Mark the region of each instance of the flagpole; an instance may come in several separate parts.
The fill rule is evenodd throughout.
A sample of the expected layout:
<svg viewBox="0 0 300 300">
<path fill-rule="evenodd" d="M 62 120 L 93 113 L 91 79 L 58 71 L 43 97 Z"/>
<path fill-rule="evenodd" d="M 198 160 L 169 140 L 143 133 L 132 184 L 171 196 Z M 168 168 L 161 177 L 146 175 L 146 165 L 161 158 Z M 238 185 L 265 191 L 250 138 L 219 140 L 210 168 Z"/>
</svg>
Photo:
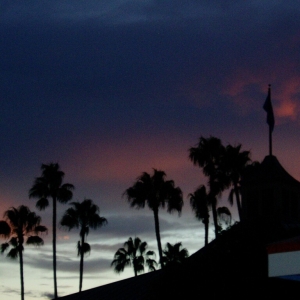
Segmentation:
<svg viewBox="0 0 300 300">
<path fill-rule="evenodd" d="M 270 126 L 269 127 L 269 155 L 272 156 L 272 130 Z"/>
<path fill-rule="evenodd" d="M 269 155 L 272 156 L 272 134 L 273 128 L 272 130 L 271 126 L 269 126 Z M 271 98 L 271 84 L 269 84 L 268 87 L 268 96 L 270 100 Z"/>
</svg>

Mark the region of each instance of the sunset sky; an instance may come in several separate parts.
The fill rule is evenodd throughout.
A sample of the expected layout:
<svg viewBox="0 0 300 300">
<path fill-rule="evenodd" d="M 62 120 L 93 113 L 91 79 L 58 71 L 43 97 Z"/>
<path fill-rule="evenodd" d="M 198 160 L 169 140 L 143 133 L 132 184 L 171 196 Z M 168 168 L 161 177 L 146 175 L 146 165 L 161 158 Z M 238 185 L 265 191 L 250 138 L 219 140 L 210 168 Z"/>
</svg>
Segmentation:
<svg viewBox="0 0 300 300">
<path fill-rule="evenodd" d="M 292 176 L 300 181 L 300 3 L 296 1 L 188 0 L 157 1 L 139 0 L 65 1 L 1 0 L 0 5 L 0 127 L 0 220 L 5 210 L 13 206 L 26 205 L 42 217 L 43 224 L 49 227 L 44 246 L 39 248 L 24 247 L 25 300 L 49 299 L 53 296 L 51 226 L 52 206 L 41 212 L 35 209 L 36 200 L 27 198 L 35 177 L 41 175 L 40 167 L 42 163 L 58 162 L 65 173 L 65 182 L 75 184 L 74 201 L 90 198 L 100 207 L 100 215 L 108 219 L 108 225 L 90 234 L 91 254 L 85 258 L 83 290 L 133 276 L 132 269 L 117 275 L 110 266 L 114 254 L 130 236 L 137 236 L 148 242 L 149 248 L 157 252 L 153 215 L 149 209 L 131 209 L 122 194 L 142 172 L 152 173 L 152 167 L 162 170 L 182 189 L 185 203 L 181 216 L 160 211 L 162 244 L 180 242 L 192 254 L 204 245 L 204 232 L 202 224 L 196 220 L 190 208 L 188 197 L 199 185 L 207 183 L 200 170 L 188 160 L 188 149 L 196 144 L 200 136 L 216 136 L 226 144 L 243 144 L 242 150 L 251 150 L 252 159 L 260 161 L 268 154 L 268 129 L 265 112 L 262 107 L 267 95 L 268 84 L 272 84 L 272 100 L 276 123 L 273 135 L 273 153 Z M 57 255 L 58 263 L 58 295 L 62 296 L 79 291 L 79 261 L 76 248 L 79 232 L 58 229 Z M 7 300 L 20 299 L 19 263 L 1 255 L 0 260 L 0 298 Z M 69 206 L 58 204 L 58 220 Z M 220 200 L 220 206 L 229 206 L 226 192 Z M 236 208 L 230 208 L 237 222 Z"/>
</svg>

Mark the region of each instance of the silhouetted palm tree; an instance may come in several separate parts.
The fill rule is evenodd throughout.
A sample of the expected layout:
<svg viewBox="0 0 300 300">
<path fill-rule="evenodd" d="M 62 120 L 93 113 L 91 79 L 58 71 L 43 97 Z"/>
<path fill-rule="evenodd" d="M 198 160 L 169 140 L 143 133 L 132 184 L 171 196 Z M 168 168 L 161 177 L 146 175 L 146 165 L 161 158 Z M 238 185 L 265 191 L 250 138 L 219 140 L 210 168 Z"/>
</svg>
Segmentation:
<svg viewBox="0 0 300 300">
<path fill-rule="evenodd" d="M 206 186 L 202 185 L 193 193 L 195 194 L 189 194 L 190 202 L 191 207 L 194 212 L 197 219 L 202 221 L 205 227 L 205 247 L 208 243 L 209 225 L 209 206 L 211 205 L 210 196 L 207 192 L 205 187 Z"/>
<path fill-rule="evenodd" d="M 229 187 L 230 183 L 229 178 L 221 167 L 223 158 L 225 153 L 225 148 L 222 144 L 221 140 L 212 136 L 208 138 L 200 137 L 199 142 L 196 146 L 189 149 L 189 157 L 193 164 L 201 167 L 205 176 L 209 177 L 208 178 L 209 193 L 211 197 L 211 202 L 215 232 L 215 236 L 218 237 L 218 228 L 217 205 L 217 196 L 220 196 L 223 190 Z"/>
<path fill-rule="evenodd" d="M 4 213 L 5 221 L 1 221 L 0 231 L 0 235 L 10 237 L 9 241 L 1 245 L 1 251 L 2 253 L 7 250 L 11 245 L 12 247 L 8 253 L 7 256 L 13 259 L 19 258 L 20 266 L 21 294 L 21 299 L 24 300 L 24 285 L 23 262 L 23 257 L 24 243 L 26 238 L 26 245 L 34 245 L 39 246 L 44 244 L 43 239 L 37 235 L 48 230 L 45 226 L 40 225 L 41 218 L 34 213 L 30 211 L 28 207 L 22 205 L 17 208 L 12 207 Z M 8 231 L 8 225 L 10 229 Z"/>
<path fill-rule="evenodd" d="M 32 187 L 29 192 L 29 198 L 37 198 L 39 199 L 36 204 L 36 206 L 39 210 L 43 210 L 49 206 L 49 198 L 52 198 L 53 208 L 52 226 L 53 238 L 52 244 L 53 246 L 53 267 L 54 289 L 54 298 L 57 299 L 57 287 L 56 264 L 56 232 L 57 200 L 61 203 L 66 203 L 72 199 L 74 186 L 68 183 L 63 184 L 64 172 L 60 170 L 60 166 L 56 163 L 52 163 L 48 165 L 44 164 L 41 165 L 42 176 L 36 178 Z"/>
<path fill-rule="evenodd" d="M 182 264 L 185 259 L 189 256 L 188 250 L 186 248 L 182 248 L 182 243 L 180 242 L 173 244 L 167 243 L 165 248 L 163 252 L 163 259 L 165 266 L 170 266 L 175 265 Z"/>
<path fill-rule="evenodd" d="M 61 225 L 66 227 L 70 230 L 75 227 L 80 229 L 80 236 L 81 240 L 78 243 L 78 257 L 80 254 L 80 272 L 79 291 L 81 292 L 82 288 L 83 274 L 84 254 L 90 251 L 90 245 L 86 242 L 86 238 L 89 233 L 89 228 L 96 229 L 107 224 L 107 220 L 99 215 L 100 211 L 99 207 L 93 203 L 92 199 L 86 199 L 82 202 L 73 202 L 69 204 L 73 207 L 68 208 L 64 214 L 60 223 Z"/>
<path fill-rule="evenodd" d="M 237 145 L 238 146 L 227 145 L 225 149 L 225 153 L 222 165 L 222 167 L 226 173 L 230 180 L 233 187 L 229 194 L 229 201 L 232 206 L 234 195 L 235 195 L 238 210 L 239 218 L 242 221 L 242 207 L 240 197 L 240 182 L 242 173 L 245 169 L 251 162 L 250 151 L 241 151 L 241 144 Z"/>
<path fill-rule="evenodd" d="M 159 208 L 163 208 L 167 205 L 167 211 L 170 213 L 176 211 L 180 214 L 183 204 L 182 192 L 180 188 L 175 186 L 173 180 L 165 180 L 166 175 L 165 172 L 154 169 L 153 168 L 154 172 L 152 176 L 145 172 L 139 177 L 133 186 L 127 189 L 124 193 L 131 205 L 131 207 L 144 208 L 146 204 L 153 211 L 154 215 L 155 229 L 159 255 L 161 267 L 163 267 L 162 256 L 162 250 L 160 234 L 159 221 L 158 215 L 159 211 Z"/>
<path fill-rule="evenodd" d="M 144 272 L 144 268 L 145 262 L 148 267 L 150 271 L 155 271 L 157 264 L 154 258 L 155 257 L 155 253 L 149 250 L 146 252 L 148 246 L 146 242 L 142 242 L 137 236 L 134 240 L 131 237 L 124 243 L 124 247 L 118 249 L 114 256 L 114 259 L 111 264 L 116 272 L 119 273 L 124 271 L 125 267 L 129 266 L 133 266 L 134 273 L 136 277 L 140 273 Z"/>
</svg>

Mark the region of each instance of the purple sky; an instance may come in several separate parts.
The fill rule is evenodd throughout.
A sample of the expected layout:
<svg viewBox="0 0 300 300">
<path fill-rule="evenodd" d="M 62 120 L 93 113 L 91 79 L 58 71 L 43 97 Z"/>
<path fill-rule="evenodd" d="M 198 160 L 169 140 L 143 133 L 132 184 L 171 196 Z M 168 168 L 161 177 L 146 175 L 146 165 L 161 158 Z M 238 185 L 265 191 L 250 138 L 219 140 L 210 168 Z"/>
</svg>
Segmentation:
<svg viewBox="0 0 300 300">
<path fill-rule="evenodd" d="M 188 160 L 188 149 L 196 144 L 200 136 L 217 136 L 226 144 L 242 143 L 244 150 L 251 150 L 253 160 L 262 160 L 268 151 L 268 131 L 265 112 L 262 107 L 267 95 L 268 83 L 272 84 L 272 100 L 276 122 L 273 138 L 273 152 L 291 175 L 300 180 L 299 158 L 300 146 L 299 126 L 300 94 L 300 5 L 294 1 L 173 1 L 129 1 L 121 0 L 99 1 L 19 1 L 0 2 L 0 127 L 0 214 L 10 207 L 24 204 L 35 210 L 35 200 L 28 199 L 28 191 L 35 177 L 39 176 L 41 163 L 58 162 L 65 173 L 65 181 L 75 185 L 74 201 L 90 198 L 100 206 L 102 216 L 106 217 L 110 224 L 87 237 L 93 249 L 86 261 L 83 285 L 85 289 L 133 276 L 132 269 L 120 275 L 115 274 L 109 266 L 115 252 L 130 236 L 137 236 L 148 242 L 150 248 L 157 252 L 153 218 L 150 209 L 139 210 L 131 209 L 122 194 L 142 172 L 151 172 L 153 168 L 161 169 L 183 190 L 185 203 L 181 217 L 161 211 L 160 216 L 163 245 L 181 241 L 191 254 L 203 246 L 203 226 L 193 217 L 187 197 L 198 185 L 207 183 L 200 170 Z M 24 248 L 26 300 L 45 299 L 53 293 L 51 257 L 51 229 L 41 249 Z M 58 290 L 60 296 L 78 291 L 79 260 L 76 256 L 77 230 L 70 232 L 59 229 L 58 252 Z M 19 275 L 18 262 L 11 261 L 2 256 L 0 260 L 0 293 L 8 300 L 19 299 Z M 47 227 L 51 227 L 51 208 L 39 213 Z M 59 218 L 69 205 L 59 205 Z M 225 194 L 219 204 L 229 206 Z M 231 208 L 236 221 L 235 208 Z"/>
</svg>

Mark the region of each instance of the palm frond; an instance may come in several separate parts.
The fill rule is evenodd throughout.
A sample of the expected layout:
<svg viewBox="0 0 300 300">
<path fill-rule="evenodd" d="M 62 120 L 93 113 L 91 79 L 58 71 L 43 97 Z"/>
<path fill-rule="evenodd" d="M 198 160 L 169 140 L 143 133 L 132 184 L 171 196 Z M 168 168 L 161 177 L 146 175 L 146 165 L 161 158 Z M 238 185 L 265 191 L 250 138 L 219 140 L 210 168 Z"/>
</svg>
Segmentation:
<svg viewBox="0 0 300 300">
<path fill-rule="evenodd" d="M 131 260 L 125 248 L 119 248 L 117 252 L 115 253 L 114 258 L 111 264 L 111 267 L 114 267 L 114 271 L 117 273 L 123 272 L 126 266 L 131 266 Z"/>
<path fill-rule="evenodd" d="M 44 243 L 43 239 L 38 236 L 29 236 L 27 239 L 26 244 L 28 245 L 32 245 L 39 246 L 44 245 Z"/>
<path fill-rule="evenodd" d="M 78 228 L 80 226 L 79 221 L 79 212 L 72 207 L 70 208 L 68 208 L 64 214 L 60 222 L 60 225 L 66 227 L 70 230 L 74 228 Z"/>
<path fill-rule="evenodd" d="M 5 243 L 1 244 L 1 253 L 4 253 L 9 247 L 9 243 Z"/>
<path fill-rule="evenodd" d="M 48 233 L 48 229 L 47 227 L 42 225 L 39 225 L 35 227 L 34 230 L 35 233 Z"/>
<path fill-rule="evenodd" d="M 43 197 L 44 198 L 41 198 L 37 201 L 36 206 L 39 210 L 44 210 L 49 206 L 49 202 L 48 199 Z"/>
<path fill-rule="evenodd" d="M 13 247 L 17 247 L 18 245 L 18 241 L 17 237 L 12 237 L 9 242 L 9 244 L 13 246 Z"/>
<path fill-rule="evenodd" d="M 8 257 L 12 259 L 17 259 L 19 255 L 18 250 L 17 248 L 13 248 L 8 252 L 7 257 Z"/>
<path fill-rule="evenodd" d="M 89 244 L 85 242 L 83 245 L 82 249 L 83 253 L 83 254 L 90 253 L 91 249 L 90 245 Z"/>
<path fill-rule="evenodd" d="M 210 195 L 207 193 L 206 188 L 204 185 L 200 185 L 192 195 L 192 193 L 187 196 L 190 198 L 190 203 L 191 207 L 195 214 L 195 216 L 198 220 L 207 221 L 208 221 L 209 217 L 209 206 L 211 205 L 210 200 Z"/>
<path fill-rule="evenodd" d="M 29 191 L 29 198 L 44 198 L 49 196 L 49 190 L 48 183 L 46 179 L 46 178 L 41 177 L 37 177 L 34 182 L 34 183 L 32 187 Z"/>
<path fill-rule="evenodd" d="M 9 237 L 11 233 L 11 227 L 9 225 L 6 221 L 0 221 L 0 236 L 3 236 L 5 238 Z"/>
<path fill-rule="evenodd" d="M 63 184 L 57 191 L 57 200 L 62 203 L 66 203 L 70 200 L 72 199 L 73 195 L 74 186 L 71 184 L 65 183 L 67 184 Z"/>
</svg>

